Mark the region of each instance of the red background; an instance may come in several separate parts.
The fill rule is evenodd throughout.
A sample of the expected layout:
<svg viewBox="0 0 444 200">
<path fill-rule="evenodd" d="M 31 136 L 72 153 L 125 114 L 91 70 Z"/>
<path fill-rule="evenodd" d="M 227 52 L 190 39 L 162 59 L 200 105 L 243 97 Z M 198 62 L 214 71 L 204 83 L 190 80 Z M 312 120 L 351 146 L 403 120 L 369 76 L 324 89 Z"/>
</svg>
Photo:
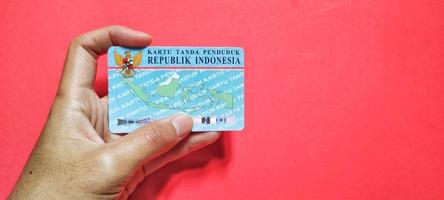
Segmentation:
<svg viewBox="0 0 444 200">
<path fill-rule="evenodd" d="M 84 32 L 110 24 L 121 24 L 150 33 L 154 38 L 153 45 L 226 46 L 240 46 L 245 49 L 246 59 L 245 95 L 246 99 L 246 129 L 239 133 L 226 133 L 218 143 L 166 167 L 146 179 L 132 195 L 133 200 L 154 197 L 162 199 L 444 199 L 444 0 L 302 0 L 258 1 L 244 0 L 210 1 L 201 0 L 179 1 L 170 0 L 158 1 L 69 1 L 37 0 L 28 2 L 5 0 L 0 2 L 0 100 L 0 125 L 2 129 L 0 140 L 0 198 L 5 197 L 12 188 L 43 126 L 56 91 L 67 47 L 71 39 Z M 99 61 L 97 89 L 100 94 L 106 93 L 106 61 L 102 56 Z"/>
</svg>

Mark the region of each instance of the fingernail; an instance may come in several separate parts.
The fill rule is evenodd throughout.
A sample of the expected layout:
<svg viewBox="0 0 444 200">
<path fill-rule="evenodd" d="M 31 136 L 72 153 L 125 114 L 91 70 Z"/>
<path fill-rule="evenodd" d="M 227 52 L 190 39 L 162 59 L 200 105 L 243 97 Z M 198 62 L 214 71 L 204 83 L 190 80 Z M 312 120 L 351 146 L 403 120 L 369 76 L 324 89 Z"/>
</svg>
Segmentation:
<svg viewBox="0 0 444 200">
<path fill-rule="evenodd" d="M 176 133 L 179 137 L 183 137 L 184 136 L 190 132 L 192 127 L 192 118 L 187 115 L 180 113 L 176 115 L 172 117 L 171 116 L 171 121 L 176 131 Z"/>
<path fill-rule="evenodd" d="M 142 36 L 147 36 L 152 37 L 150 35 L 146 33 L 141 31 L 135 30 L 134 33 Z"/>
</svg>

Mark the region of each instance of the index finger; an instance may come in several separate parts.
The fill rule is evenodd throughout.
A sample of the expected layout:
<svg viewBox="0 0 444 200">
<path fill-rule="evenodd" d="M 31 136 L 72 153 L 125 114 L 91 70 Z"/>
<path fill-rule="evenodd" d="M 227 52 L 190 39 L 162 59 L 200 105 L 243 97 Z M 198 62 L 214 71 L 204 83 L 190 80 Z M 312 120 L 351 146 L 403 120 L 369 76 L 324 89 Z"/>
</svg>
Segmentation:
<svg viewBox="0 0 444 200">
<path fill-rule="evenodd" d="M 70 94 L 75 94 L 78 88 L 93 88 L 94 78 L 95 80 L 97 60 L 98 56 L 106 53 L 107 49 L 112 46 L 141 47 L 149 45 L 152 37 L 145 33 L 121 26 L 110 26 L 104 28 L 98 29 L 84 34 L 75 39 L 70 45 L 65 63 L 61 82 L 59 92 L 65 92 L 69 91 Z"/>
</svg>

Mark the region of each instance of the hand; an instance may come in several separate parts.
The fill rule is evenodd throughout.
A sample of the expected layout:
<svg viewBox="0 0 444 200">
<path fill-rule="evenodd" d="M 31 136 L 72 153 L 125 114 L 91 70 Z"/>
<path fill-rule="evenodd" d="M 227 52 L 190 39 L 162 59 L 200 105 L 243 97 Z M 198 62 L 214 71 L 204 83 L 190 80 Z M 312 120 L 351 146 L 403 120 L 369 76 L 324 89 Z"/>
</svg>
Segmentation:
<svg viewBox="0 0 444 200">
<path fill-rule="evenodd" d="M 213 132 L 190 134 L 192 126 L 192 119 L 188 116 L 180 114 L 160 121 L 153 122 L 134 131 L 125 136 L 111 135 L 108 130 L 107 113 L 107 97 L 100 99 L 92 88 L 96 72 L 96 60 L 98 56 L 105 53 L 109 47 L 115 45 L 133 47 L 141 47 L 149 45 L 152 37 L 144 33 L 119 26 L 112 26 L 93 31 L 80 36 L 71 43 L 65 63 L 62 79 L 47 121 L 38 141 L 11 195 L 11 199 L 126 199 L 144 177 L 168 163 L 217 140 L 219 133 Z"/>
</svg>

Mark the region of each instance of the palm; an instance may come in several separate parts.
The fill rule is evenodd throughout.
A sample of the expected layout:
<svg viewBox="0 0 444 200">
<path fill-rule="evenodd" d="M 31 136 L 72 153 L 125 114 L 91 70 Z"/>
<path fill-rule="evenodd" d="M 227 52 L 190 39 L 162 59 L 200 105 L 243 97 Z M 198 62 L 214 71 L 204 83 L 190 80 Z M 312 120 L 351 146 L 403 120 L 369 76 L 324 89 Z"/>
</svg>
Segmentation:
<svg viewBox="0 0 444 200">
<path fill-rule="evenodd" d="M 85 98 L 84 101 L 79 102 L 79 105 L 81 105 L 81 109 L 83 112 L 81 116 L 85 119 L 81 120 L 90 123 L 85 126 L 90 128 L 85 130 L 87 134 L 82 136 L 87 136 L 86 138 L 94 142 L 99 143 L 107 143 L 113 140 L 121 138 L 121 136 L 117 135 L 110 134 L 108 127 L 108 97 L 99 98 L 95 91 L 91 89 L 87 89 L 84 93 Z"/>
</svg>

